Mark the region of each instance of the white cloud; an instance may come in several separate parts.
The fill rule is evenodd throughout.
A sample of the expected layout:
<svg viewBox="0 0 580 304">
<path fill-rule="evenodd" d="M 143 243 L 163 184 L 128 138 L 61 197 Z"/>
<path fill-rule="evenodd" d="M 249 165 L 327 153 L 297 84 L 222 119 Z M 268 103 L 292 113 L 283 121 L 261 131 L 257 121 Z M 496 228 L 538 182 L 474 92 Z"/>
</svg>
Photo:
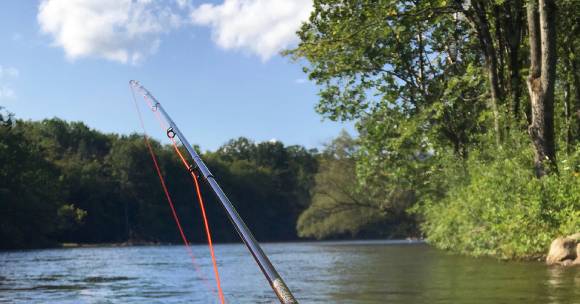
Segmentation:
<svg viewBox="0 0 580 304">
<path fill-rule="evenodd" d="M 241 49 L 257 54 L 264 60 L 269 59 L 278 52 L 296 42 L 297 38 L 295 33 L 303 22 L 307 20 L 312 10 L 312 0 L 225 0 L 223 4 L 216 5 L 212 4 L 203 4 L 193 10 L 191 14 L 192 21 L 196 24 L 211 26 L 213 39 L 219 46 L 225 49 Z"/>
<path fill-rule="evenodd" d="M 176 0 L 178 6 L 183 9 L 184 8 L 192 8 L 191 0 Z"/>
<path fill-rule="evenodd" d="M 0 85 L 0 100 L 9 99 L 13 99 L 17 96 L 16 95 L 14 91 L 11 87 L 7 86 Z"/>
<path fill-rule="evenodd" d="M 182 22 L 180 17 L 172 10 L 172 6 L 165 1 L 141 0 L 42 0 L 39 7 L 37 18 L 42 32 L 52 36 L 55 45 L 63 48 L 68 58 L 73 59 L 84 57 L 98 57 L 123 63 L 137 63 L 145 57 L 156 52 L 160 43 L 160 35 L 179 26 Z M 178 1 L 178 6 L 184 1 Z"/>
<path fill-rule="evenodd" d="M 12 78 L 17 78 L 19 75 L 19 70 L 13 67 L 5 67 L 1 65 L 0 66 L 0 80 Z"/>
<path fill-rule="evenodd" d="M 295 79 L 295 83 L 298 84 L 303 84 L 307 83 L 308 80 L 304 78 L 297 78 L 299 79 Z"/>
<path fill-rule="evenodd" d="M 14 90 L 13 90 L 10 82 L 15 78 L 19 77 L 20 73 L 19 70 L 13 67 L 7 67 L 0 65 L 0 100 L 9 99 L 13 99 L 17 96 Z"/>
</svg>

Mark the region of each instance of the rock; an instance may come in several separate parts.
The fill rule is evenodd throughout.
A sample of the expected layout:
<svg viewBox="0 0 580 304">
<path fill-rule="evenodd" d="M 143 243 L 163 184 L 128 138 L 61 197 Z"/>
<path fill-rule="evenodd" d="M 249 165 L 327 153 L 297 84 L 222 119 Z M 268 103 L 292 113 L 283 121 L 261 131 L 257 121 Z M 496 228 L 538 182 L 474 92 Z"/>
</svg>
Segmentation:
<svg viewBox="0 0 580 304">
<path fill-rule="evenodd" d="M 564 260 L 560 262 L 557 263 L 560 264 L 562 266 L 571 266 L 576 262 L 571 261 L 573 260 L 568 259 Z"/>
<path fill-rule="evenodd" d="M 578 242 L 575 238 L 561 237 L 557 237 L 551 244 L 550 249 L 548 255 L 546 259 L 546 263 L 550 265 L 557 264 L 569 264 L 564 261 L 569 260 L 575 260 L 577 257 L 577 246 Z"/>
<path fill-rule="evenodd" d="M 576 233 L 566 237 L 566 238 L 575 240 L 577 243 L 580 242 L 580 232 L 578 233 Z"/>
<path fill-rule="evenodd" d="M 579 242 L 576 246 L 576 259 L 575 259 L 573 264 L 576 265 L 580 265 L 580 244 Z"/>
</svg>

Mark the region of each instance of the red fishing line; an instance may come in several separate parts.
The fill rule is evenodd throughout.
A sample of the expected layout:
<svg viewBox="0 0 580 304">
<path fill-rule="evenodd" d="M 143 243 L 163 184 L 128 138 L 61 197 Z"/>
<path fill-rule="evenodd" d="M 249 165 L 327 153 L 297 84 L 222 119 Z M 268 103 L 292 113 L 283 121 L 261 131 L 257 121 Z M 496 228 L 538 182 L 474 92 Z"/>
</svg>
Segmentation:
<svg viewBox="0 0 580 304">
<path fill-rule="evenodd" d="M 189 171 L 195 186 L 195 190 L 200 207 L 209 248 L 212 262 L 213 269 L 216 281 L 217 288 L 220 301 L 223 304 L 226 302 L 224 297 L 216 259 L 211 235 L 211 231 L 206 213 L 205 206 L 196 174 L 191 169 L 190 171 L 191 166 L 179 149 L 174 138 L 168 136 L 176 153 L 180 159 L 185 168 Z M 158 112 L 154 110 L 155 115 L 160 125 L 163 130 L 168 130 L 168 127 Z M 155 109 L 154 105 L 151 102 L 146 96 L 143 97 L 151 109 Z"/>
<path fill-rule="evenodd" d="M 173 201 L 171 196 L 168 190 L 165 180 L 163 176 L 155 154 L 148 137 L 145 127 L 144 122 L 135 97 L 133 90 L 131 88 L 136 109 L 139 119 L 140 124 L 144 133 L 144 140 L 148 149 L 150 155 L 152 159 L 155 169 L 160 181 L 162 187 L 178 229 L 182 240 L 190 256 L 195 270 L 199 274 L 207 288 L 215 293 L 215 290 L 208 285 L 207 278 L 203 274 L 199 268 L 196 262 L 195 256 L 188 240 L 181 225 L 179 218 L 175 209 Z"/>
</svg>

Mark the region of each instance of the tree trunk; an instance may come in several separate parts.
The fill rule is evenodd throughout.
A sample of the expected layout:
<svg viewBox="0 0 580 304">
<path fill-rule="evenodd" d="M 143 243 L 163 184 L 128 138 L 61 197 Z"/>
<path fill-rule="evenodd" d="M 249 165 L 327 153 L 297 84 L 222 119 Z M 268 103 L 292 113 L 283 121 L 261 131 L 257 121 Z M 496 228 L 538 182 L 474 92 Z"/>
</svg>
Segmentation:
<svg viewBox="0 0 580 304">
<path fill-rule="evenodd" d="M 497 43 L 495 47 L 497 58 L 498 63 L 497 70 L 499 87 L 502 92 L 506 92 L 505 71 L 506 61 L 505 57 L 506 51 L 506 43 L 505 38 L 506 32 L 502 25 L 503 14 L 501 5 L 495 4 L 493 6 L 493 15 L 495 31 L 495 35 Z M 502 5 L 506 5 L 505 3 Z"/>
<path fill-rule="evenodd" d="M 491 106 L 494 118 L 494 127 L 496 143 L 499 146 L 501 142 L 501 134 L 499 116 L 499 104 L 502 99 L 502 93 L 499 80 L 497 56 L 489 26 L 489 21 L 486 15 L 486 5 L 481 1 L 476 1 L 472 1 L 473 13 L 467 18 L 471 17 L 475 25 L 479 40 L 485 57 L 486 67 L 490 84 Z"/>
<path fill-rule="evenodd" d="M 566 152 L 568 155 L 571 151 L 571 147 L 573 139 L 572 138 L 571 114 L 570 99 L 571 92 L 570 91 L 570 84 L 567 79 L 563 85 L 564 93 L 564 108 L 565 128 L 566 134 L 565 138 Z"/>
<path fill-rule="evenodd" d="M 511 115 L 516 123 L 519 123 L 520 114 L 521 84 L 520 72 L 521 62 L 519 54 L 520 47 L 522 40 L 523 26 L 523 17 L 524 7 L 521 0 L 516 0 L 503 3 L 504 9 L 502 17 L 503 21 L 502 22 L 508 45 L 508 57 L 509 81 L 508 86 L 511 98 L 511 104 L 510 109 Z"/>
<path fill-rule="evenodd" d="M 571 123 L 571 128 L 570 132 L 571 140 L 570 144 L 573 145 L 577 144 L 580 140 L 580 71 L 578 71 L 578 59 L 574 56 L 571 61 L 572 82 L 574 94 L 574 105 L 570 106 L 572 114 Z M 570 52 L 573 52 L 572 48 Z"/>
<path fill-rule="evenodd" d="M 521 84 L 520 77 L 520 63 L 518 54 L 519 52 L 519 41 L 516 46 L 510 45 L 510 58 L 509 62 L 510 76 L 510 80 L 511 106 L 511 110 L 513 118 L 516 123 L 519 121 L 520 115 Z"/>
<path fill-rule="evenodd" d="M 554 89 L 556 74 L 556 52 L 555 11 L 556 7 L 555 0 L 539 0 L 539 6 L 535 1 L 528 3 L 527 14 L 529 33 L 530 57 L 530 74 L 528 80 L 528 88 L 531 105 L 531 123 L 528 130 L 534 149 L 534 160 L 536 176 L 540 177 L 557 170 L 554 134 Z"/>
</svg>

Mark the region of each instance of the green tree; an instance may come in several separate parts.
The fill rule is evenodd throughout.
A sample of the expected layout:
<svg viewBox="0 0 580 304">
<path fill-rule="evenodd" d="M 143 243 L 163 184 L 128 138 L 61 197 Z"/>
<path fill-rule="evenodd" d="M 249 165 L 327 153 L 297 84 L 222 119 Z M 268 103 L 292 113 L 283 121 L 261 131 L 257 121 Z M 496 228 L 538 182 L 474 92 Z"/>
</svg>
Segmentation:
<svg viewBox="0 0 580 304">
<path fill-rule="evenodd" d="M 488 90 L 483 71 L 486 65 L 481 61 L 480 42 L 472 35 L 470 21 L 457 15 L 465 9 L 452 2 L 437 1 L 314 1 L 314 12 L 298 33 L 301 41 L 297 48 L 288 52 L 294 58 L 305 58 L 309 64 L 303 69 L 320 87 L 320 100 L 316 111 L 333 120 L 355 120 L 360 134 L 360 157 L 356 165 L 357 176 L 375 201 L 380 201 L 385 205 L 399 205 L 403 200 L 408 207 L 417 201 L 430 178 L 433 166 L 437 159 L 450 153 L 461 159 L 467 159 L 470 147 L 477 146 L 493 124 L 494 114 L 487 110 L 486 103 Z"/>
<path fill-rule="evenodd" d="M 299 235 L 303 237 L 325 238 L 330 237 L 404 237 L 414 233 L 415 221 L 405 214 L 405 201 L 401 195 L 396 203 L 387 203 L 383 200 L 376 200 L 374 196 L 370 195 L 365 187 L 357 182 L 356 175 L 356 160 L 358 156 L 359 148 L 358 143 L 347 132 L 342 132 L 341 135 L 328 144 L 320 158 L 319 170 L 315 177 L 315 185 L 312 191 L 312 203 L 299 217 L 297 227 Z"/>
<path fill-rule="evenodd" d="M 182 242 L 143 137 L 137 134 L 126 136 L 100 133 L 79 122 L 67 122 L 56 118 L 36 122 L 15 120 L 10 113 L 1 115 L 0 158 L 3 165 L 0 175 L 0 223 L 1 248 L 57 245 L 62 242 L 89 243 L 120 242 Z M 280 142 L 255 143 L 249 139 L 241 138 L 228 143 L 215 152 L 200 152 L 238 209 L 258 238 L 265 240 L 287 240 L 296 238 L 296 219 L 309 202 L 314 173 L 317 169 L 316 151 L 309 151 L 299 146 L 285 146 Z M 191 242 L 204 242 L 203 225 L 191 178 L 171 146 L 149 139 L 184 229 Z M 238 239 L 224 212 L 207 187 L 203 191 L 215 241 L 234 241 Z"/>
<path fill-rule="evenodd" d="M 549 231 L 530 240 L 528 248 L 511 249 L 514 254 L 506 254 L 492 241 L 486 251 L 454 240 L 452 236 L 469 239 L 472 228 L 482 226 L 525 240 L 523 233 L 511 231 L 507 222 L 481 222 L 481 218 L 473 217 L 469 212 L 478 208 L 493 208 L 494 199 L 499 206 L 526 197 L 532 209 L 533 204 L 544 206 L 555 214 L 560 207 L 575 210 L 579 207 L 565 196 L 576 197 L 572 187 L 558 185 L 575 185 L 578 168 L 573 165 L 577 139 L 573 135 L 575 103 L 571 99 L 577 87 L 575 66 L 578 35 L 568 35 L 577 30 L 578 1 L 471 1 L 455 0 L 411 1 L 381 0 L 339 1 L 317 0 L 309 20 L 299 29 L 300 44 L 285 53 L 305 63 L 304 71 L 320 88 L 320 100 L 315 110 L 330 120 L 353 120 L 360 134 L 354 168 L 357 185 L 365 190 L 361 199 L 383 207 L 372 214 L 377 217 L 383 210 L 410 210 L 422 221 L 425 233 L 441 236 L 429 238 L 438 246 L 466 252 L 528 257 L 551 235 L 565 231 L 574 221 L 574 213 L 552 219 Z M 537 188 L 495 187 L 512 191 L 511 196 L 502 197 L 491 191 L 480 191 L 481 197 L 474 193 L 469 205 L 448 217 L 435 215 L 451 207 L 464 206 L 459 200 L 472 191 L 501 181 L 499 168 L 491 178 L 480 167 L 500 168 L 505 160 L 517 167 L 518 182 L 508 180 L 514 185 L 531 183 L 530 174 L 535 168 L 537 176 L 543 176 L 561 166 L 573 171 L 544 181 L 535 181 Z M 315 203 L 301 217 L 301 225 L 311 236 L 324 230 L 324 220 L 338 216 L 332 211 L 315 213 Z M 544 214 L 523 212 L 522 220 L 542 228 Z M 562 161 L 556 160 L 559 140 L 569 150 Z M 504 209 L 498 218 L 508 221 L 514 210 Z M 523 94 L 524 76 L 528 76 L 529 94 Z M 333 171 L 322 161 L 320 174 Z M 538 196 L 538 189 L 550 193 L 560 193 L 553 196 Z M 564 61 L 556 61 L 557 56 L 566 56 Z M 351 170 L 345 166 L 344 173 L 352 174 Z"/>
<path fill-rule="evenodd" d="M 58 169 L 52 164 L 44 159 L 42 149 L 34 142 L 27 139 L 23 130 L 13 119 L 11 114 L 0 113 L 0 163 L 2 164 L 0 172 L 0 248 L 34 247 L 51 245 L 54 241 L 51 237 L 58 227 L 57 211 L 63 199 L 58 190 L 62 182 L 59 178 Z"/>
</svg>

